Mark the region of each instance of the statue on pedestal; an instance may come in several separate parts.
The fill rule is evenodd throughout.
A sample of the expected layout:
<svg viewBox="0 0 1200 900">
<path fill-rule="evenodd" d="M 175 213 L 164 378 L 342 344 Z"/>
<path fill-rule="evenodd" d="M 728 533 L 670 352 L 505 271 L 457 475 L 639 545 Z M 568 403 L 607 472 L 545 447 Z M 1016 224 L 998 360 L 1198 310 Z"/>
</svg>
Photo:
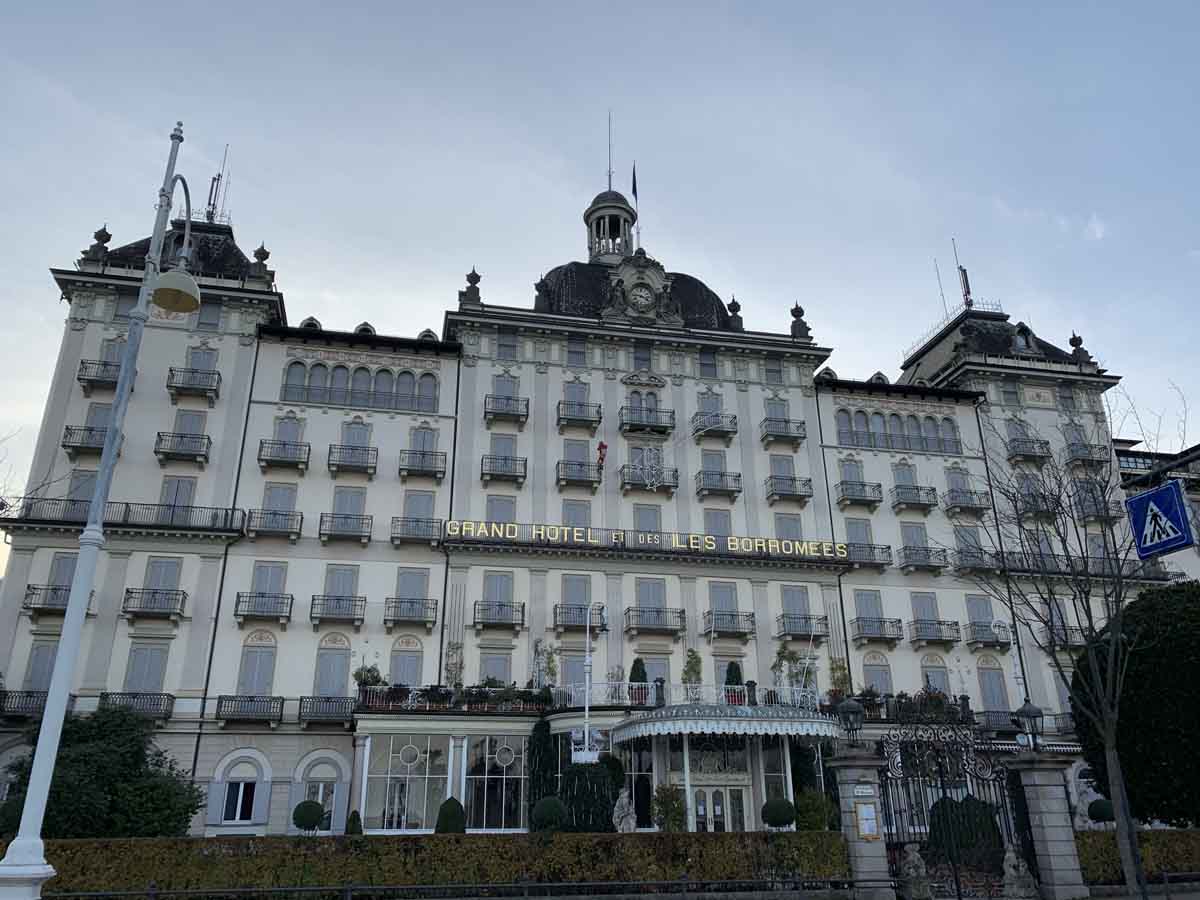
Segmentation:
<svg viewBox="0 0 1200 900">
<path fill-rule="evenodd" d="M 612 821 L 617 833 L 631 833 L 635 831 L 637 826 L 636 811 L 628 787 L 621 789 L 613 811 Z"/>
<path fill-rule="evenodd" d="M 900 864 L 900 875 L 897 885 L 897 893 L 908 900 L 932 900 L 932 891 L 926 865 L 919 852 L 919 845 L 915 843 L 906 843 L 903 849 L 903 854 Z"/>
<path fill-rule="evenodd" d="M 1003 896 L 1012 900 L 1027 900 L 1038 897 L 1038 889 L 1034 878 L 1024 860 L 1019 857 L 1012 846 L 1006 847 L 1003 863 L 1004 877 Z"/>
</svg>

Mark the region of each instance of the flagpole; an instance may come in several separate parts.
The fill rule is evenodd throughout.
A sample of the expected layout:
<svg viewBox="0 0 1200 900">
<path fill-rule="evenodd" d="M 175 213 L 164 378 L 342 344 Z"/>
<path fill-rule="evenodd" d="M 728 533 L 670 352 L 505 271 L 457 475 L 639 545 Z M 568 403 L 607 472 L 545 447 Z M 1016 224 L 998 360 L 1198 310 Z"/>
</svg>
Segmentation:
<svg viewBox="0 0 1200 900">
<path fill-rule="evenodd" d="M 640 230 L 640 212 L 638 206 L 638 197 L 636 171 L 636 160 L 633 161 L 632 190 L 635 203 L 635 228 L 637 248 L 641 249 Z"/>
</svg>

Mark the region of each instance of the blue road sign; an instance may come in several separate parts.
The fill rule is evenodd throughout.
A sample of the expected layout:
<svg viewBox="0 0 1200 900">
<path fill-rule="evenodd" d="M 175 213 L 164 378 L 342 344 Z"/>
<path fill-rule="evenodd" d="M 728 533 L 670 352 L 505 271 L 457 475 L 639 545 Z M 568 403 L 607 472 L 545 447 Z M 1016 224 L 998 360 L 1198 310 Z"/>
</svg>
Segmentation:
<svg viewBox="0 0 1200 900">
<path fill-rule="evenodd" d="M 1179 480 L 1169 480 L 1159 486 L 1128 498 L 1125 502 L 1137 551 L 1140 559 L 1146 559 L 1194 545 L 1188 505 Z"/>
</svg>

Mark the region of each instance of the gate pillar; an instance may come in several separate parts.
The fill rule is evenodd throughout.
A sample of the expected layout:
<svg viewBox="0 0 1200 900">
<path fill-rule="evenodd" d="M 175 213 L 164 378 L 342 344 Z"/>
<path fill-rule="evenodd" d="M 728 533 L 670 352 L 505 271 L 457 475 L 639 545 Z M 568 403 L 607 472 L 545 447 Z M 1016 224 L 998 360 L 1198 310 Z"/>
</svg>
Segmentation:
<svg viewBox="0 0 1200 900">
<path fill-rule="evenodd" d="M 889 871 L 878 772 L 881 762 L 878 757 L 862 748 L 847 747 L 825 765 L 835 771 L 838 786 L 841 826 L 848 850 L 851 876 L 854 881 L 871 883 L 855 887 L 855 900 L 895 900 L 896 896 Z"/>
<path fill-rule="evenodd" d="M 1070 900 L 1089 897 L 1090 892 L 1083 879 L 1075 841 L 1075 835 L 1064 775 L 1075 758 L 1024 751 L 1005 762 L 1008 768 L 1019 773 L 1029 813 L 1029 827 L 1037 863 L 1041 896 L 1047 900 Z"/>
</svg>

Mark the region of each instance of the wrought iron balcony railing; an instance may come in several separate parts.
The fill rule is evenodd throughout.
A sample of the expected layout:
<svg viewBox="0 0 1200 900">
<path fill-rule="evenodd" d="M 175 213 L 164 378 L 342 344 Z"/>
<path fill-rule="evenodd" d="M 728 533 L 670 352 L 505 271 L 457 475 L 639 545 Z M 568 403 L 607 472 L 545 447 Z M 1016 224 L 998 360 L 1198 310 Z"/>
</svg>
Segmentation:
<svg viewBox="0 0 1200 900">
<path fill-rule="evenodd" d="M 556 467 L 556 479 L 559 486 L 574 485 L 590 486 L 594 489 L 601 482 L 602 470 L 599 465 L 590 463 L 571 460 L 560 460 Z"/>
<path fill-rule="evenodd" d="M 818 641 L 829 636 L 828 617 L 784 612 L 776 618 L 776 637 L 797 640 L 810 640 Z"/>
<path fill-rule="evenodd" d="M 704 436 L 722 437 L 727 439 L 738 432 L 738 420 L 736 415 L 726 413 L 701 411 L 694 414 L 691 419 L 691 427 L 692 435 L 698 439 Z"/>
<path fill-rule="evenodd" d="M 898 550 L 898 562 L 902 570 L 940 570 L 950 565 L 946 549 L 924 546 L 904 546 Z"/>
<path fill-rule="evenodd" d="M 293 595 L 289 593 L 254 592 L 240 592 L 236 595 L 234 614 L 239 624 L 246 620 L 274 620 L 286 625 L 291 617 L 294 599 Z"/>
<path fill-rule="evenodd" d="M 1017 732 L 1021 730 L 1013 712 L 1005 710 L 983 710 L 975 712 L 975 720 L 977 727 L 987 731 L 1000 732 Z"/>
<path fill-rule="evenodd" d="M 485 423 L 489 426 L 494 420 L 502 420 L 515 421 L 522 427 L 527 420 L 529 413 L 529 398 L 489 394 L 484 397 L 484 413 Z"/>
<path fill-rule="evenodd" d="M 319 537 L 322 543 L 332 540 L 358 540 L 365 545 L 371 540 L 373 527 L 373 516 L 369 515 L 334 513 L 321 513 L 319 525 Z"/>
<path fill-rule="evenodd" d="M 108 429 L 104 427 L 84 426 L 67 426 L 64 430 L 61 446 L 71 460 L 82 455 L 97 455 L 102 453 Z"/>
<path fill-rule="evenodd" d="M 442 540 L 444 524 L 442 519 L 409 517 L 393 517 L 391 521 L 391 540 L 394 546 L 403 543 L 428 543 L 435 546 Z"/>
<path fill-rule="evenodd" d="M 334 476 L 341 472 L 365 473 L 372 478 L 377 470 L 378 454 L 378 447 L 342 444 L 331 444 L 328 449 L 327 463 L 328 469 Z"/>
<path fill-rule="evenodd" d="M 527 458 L 523 457 L 491 455 L 487 454 L 481 458 L 481 480 L 485 483 L 491 480 L 505 480 L 523 484 L 526 478 L 527 468 Z"/>
<path fill-rule="evenodd" d="M 892 508 L 897 511 L 908 509 L 927 511 L 937 506 L 938 497 L 936 489 L 932 487 L 911 485 L 895 485 L 890 492 L 890 499 Z"/>
<path fill-rule="evenodd" d="M 1046 649 L 1081 649 L 1087 645 L 1087 637 L 1084 628 L 1075 625 L 1058 624 L 1050 626 L 1044 626 L 1041 630 L 1041 642 Z"/>
<path fill-rule="evenodd" d="M 16 718 L 34 718 L 42 715 L 46 703 L 47 691 L 23 691 L 0 691 L 0 716 Z"/>
<path fill-rule="evenodd" d="M 584 427 L 594 434 L 602 419 L 602 404 L 562 400 L 557 403 L 557 424 L 560 432 L 568 427 Z"/>
<path fill-rule="evenodd" d="M 686 625 L 685 613 L 684 609 L 642 606 L 634 606 L 624 609 L 624 630 L 633 633 L 643 632 L 680 633 Z"/>
<path fill-rule="evenodd" d="M 22 606 L 26 611 L 39 612 L 64 613 L 67 607 L 70 593 L 70 584 L 45 584 L 41 585 L 27 584 L 25 596 Z"/>
<path fill-rule="evenodd" d="M 136 588 L 126 588 L 121 613 L 127 617 L 177 619 L 183 616 L 187 595 L 186 591 L 178 589 Z"/>
<path fill-rule="evenodd" d="M 440 482 L 445 477 L 447 465 L 447 453 L 439 451 L 403 450 L 399 453 L 398 473 L 402 480 L 412 476 L 429 476 Z"/>
<path fill-rule="evenodd" d="M 850 620 L 849 625 L 852 639 L 858 642 L 883 641 L 893 643 L 897 642 L 903 638 L 903 629 L 901 620 L 897 618 L 856 617 Z"/>
<path fill-rule="evenodd" d="M 303 513 L 294 511 L 272 510 L 249 510 L 246 529 L 247 536 L 252 540 L 261 535 L 284 536 L 294 543 L 301 536 L 303 521 Z"/>
<path fill-rule="evenodd" d="M 840 509 L 853 505 L 866 506 L 873 509 L 882 502 L 883 494 L 882 483 L 852 481 L 839 481 L 834 488 L 835 498 Z"/>
<path fill-rule="evenodd" d="M 298 721 L 303 727 L 309 724 L 322 723 L 330 723 L 341 724 L 347 727 L 353 723 L 356 697 L 307 696 L 300 698 Z"/>
<path fill-rule="evenodd" d="M 981 548 L 970 547 L 957 549 L 953 555 L 953 564 L 956 570 L 963 572 L 977 572 L 997 570 L 1000 566 L 1000 562 L 996 554 Z"/>
<path fill-rule="evenodd" d="M 323 622 L 347 622 L 360 627 L 365 617 L 367 597 L 359 595 L 343 595 L 321 594 L 312 596 L 310 607 L 310 620 L 314 625 Z"/>
<path fill-rule="evenodd" d="M 91 391 L 95 389 L 110 389 L 115 388 L 119 377 L 120 363 L 98 360 L 81 360 L 77 374 L 77 381 L 81 386 L 85 396 L 90 396 Z"/>
<path fill-rule="evenodd" d="M 705 610 L 703 617 L 703 632 L 710 634 L 722 634 L 738 636 L 748 636 L 753 634 L 755 626 L 755 613 L 721 610 Z"/>
<path fill-rule="evenodd" d="M 236 534 L 242 531 L 244 514 L 240 509 L 121 502 L 111 501 L 105 505 L 103 524 L 108 531 L 191 531 Z M 14 502 L 0 513 L 0 525 L 9 529 L 19 528 L 82 527 L 88 516 L 91 501 L 60 498 L 26 497 Z"/>
<path fill-rule="evenodd" d="M 1076 497 L 1074 503 L 1076 514 L 1080 519 L 1101 522 L 1110 522 L 1119 520 L 1125 516 L 1124 506 L 1119 501 L 1110 501 L 1102 497 L 1084 495 Z"/>
<path fill-rule="evenodd" d="M 706 470 L 701 470 L 695 474 L 696 494 L 700 498 L 710 495 L 736 496 L 742 492 L 742 478 L 740 473 Z"/>
<path fill-rule="evenodd" d="M 861 566 L 870 566 L 885 567 L 892 565 L 892 550 L 890 545 L 881 545 L 857 543 L 847 543 L 847 557 L 851 563 Z"/>
<path fill-rule="evenodd" d="M 1069 464 L 1088 466 L 1098 466 L 1106 464 L 1110 461 L 1110 447 L 1103 444 L 1095 444 L 1079 442 L 1069 442 L 1066 446 L 1065 458 Z"/>
<path fill-rule="evenodd" d="M 915 645 L 936 644 L 951 645 L 957 643 L 961 640 L 961 629 L 958 621 L 926 619 L 916 619 L 908 622 L 908 632 L 909 640 Z"/>
<path fill-rule="evenodd" d="M 272 467 L 294 467 L 303 472 L 308 468 L 311 455 L 311 444 L 307 442 L 294 442 L 269 439 L 261 439 L 259 444 L 258 461 L 261 470 L 265 471 Z"/>
<path fill-rule="evenodd" d="M 790 443 L 795 449 L 806 437 L 806 423 L 802 420 L 796 420 L 784 418 L 766 417 L 760 423 L 759 433 L 761 442 L 766 446 L 774 442 Z"/>
<path fill-rule="evenodd" d="M 171 397 L 172 403 L 176 402 L 179 396 L 188 395 L 206 397 L 211 407 L 219 397 L 221 377 L 220 371 L 191 368 L 171 367 L 168 372 L 166 388 Z"/>
<path fill-rule="evenodd" d="M 516 603 L 489 601 L 476 601 L 474 605 L 474 625 L 476 629 L 492 626 L 502 626 L 518 629 L 524 626 L 524 619 L 525 605 L 521 603 Z"/>
<path fill-rule="evenodd" d="M 984 514 L 990 507 L 990 500 L 987 492 L 962 489 L 950 489 L 943 493 L 943 506 L 948 515 L 962 514 Z"/>
<path fill-rule="evenodd" d="M 623 493 L 632 490 L 663 490 L 670 494 L 678 489 L 679 479 L 678 468 L 671 468 L 659 467 L 655 472 L 656 477 L 652 480 L 645 466 L 632 464 L 622 465 L 618 473 Z"/>
<path fill-rule="evenodd" d="M 619 430 L 624 433 L 635 432 L 668 433 L 675 428 L 675 412 L 671 409 L 648 408 L 641 406 L 625 406 L 620 408 L 618 418 Z"/>
<path fill-rule="evenodd" d="M 600 629 L 606 627 L 605 618 L 603 610 L 597 607 L 585 604 L 556 604 L 553 609 L 554 626 L 557 631 Z"/>
<path fill-rule="evenodd" d="M 1055 514 L 1057 505 L 1052 497 L 1042 491 L 1023 491 L 1016 496 L 1015 501 L 1016 510 L 1019 516 L 1033 518 L 1049 518 Z"/>
<path fill-rule="evenodd" d="M 1023 461 L 1041 463 L 1050 457 L 1050 445 L 1047 440 L 1028 438 L 1013 438 L 1008 440 L 1006 445 L 1007 457 L 1010 462 Z"/>
<path fill-rule="evenodd" d="M 797 501 L 804 503 L 813 496 L 813 486 L 811 478 L 803 477 L 776 475 L 768 475 L 764 482 L 765 495 L 769 505 L 773 505 L 776 501 Z"/>
<path fill-rule="evenodd" d="M 1012 640 L 1009 626 L 1000 622 L 968 622 L 965 627 L 966 631 L 966 643 L 971 649 L 979 648 L 1006 649 L 1011 646 Z"/>
<path fill-rule="evenodd" d="M 221 695 L 217 697 L 216 719 L 222 722 L 265 722 L 273 727 L 282 721 L 284 698 L 280 696 L 254 695 Z"/>
<path fill-rule="evenodd" d="M 143 692 L 102 692 L 99 697 L 99 709 L 123 708 L 156 720 L 168 720 L 172 716 L 175 700 L 174 695 L 167 693 Z"/>
<path fill-rule="evenodd" d="M 285 384 L 281 388 L 280 399 L 286 403 L 308 403 L 325 406 L 435 413 L 438 411 L 438 394 L 400 393 L 320 386 Z"/>
<path fill-rule="evenodd" d="M 938 453 L 957 455 L 962 455 L 962 441 L 957 438 L 915 434 L 898 434 L 860 430 L 844 430 L 838 430 L 838 443 L 843 446 L 904 451 Z"/>
<path fill-rule="evenodd" d="M 431 629 L 436 621 L 437 613 L 437 604 L 435 600 L 426 598 L 410 598 L 390 597 L 385 600 L 384 615 L 384 625 L 390 628 L 399 624 L 422 624 Z"/>
<path fill-rule="evenodd" d="M 209 436 L 201 434 L 158 432 L 153 452 L 161 464 L 168 460 L 183 460 L 194 461 L 202 466 L 208 462 L 210 456 L 212 440 Z"/>
</svg>

